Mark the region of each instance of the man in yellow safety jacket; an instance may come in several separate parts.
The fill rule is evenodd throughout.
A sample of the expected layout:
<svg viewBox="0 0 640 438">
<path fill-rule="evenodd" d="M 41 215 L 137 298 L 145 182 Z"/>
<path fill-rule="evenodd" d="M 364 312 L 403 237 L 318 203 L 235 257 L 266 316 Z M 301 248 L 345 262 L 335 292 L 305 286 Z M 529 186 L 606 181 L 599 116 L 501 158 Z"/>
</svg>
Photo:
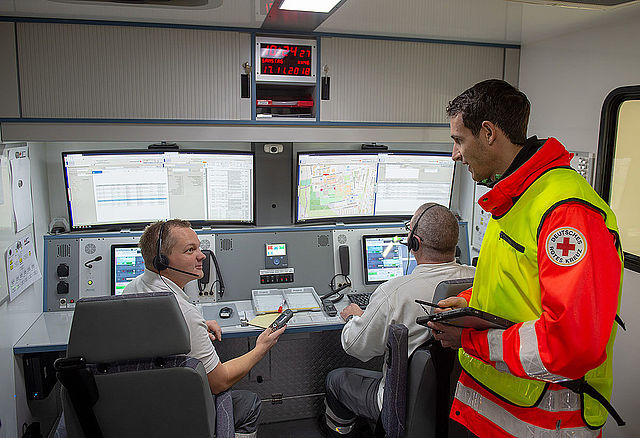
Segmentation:
<svg viewBox="0 0 640 438">
<path fill-rule="evenodd" d="M 467 165 L 473 179 L 492 188 L 479 201 L 480 206 L 492 215 L 483 240 L 473 287 L 458 296 L 441 301 L 441 305 L 452 308 L 471 306 L 518 323 L 507 329 L 477 330 L 430 323 L 444 347 L 459 348 L 462 370 L 450 416 L 478 437 L 598 437 L 609 413 L 622 422 L 609 403 L 612 390 L 612 357 L 622 282 L 622 253 L 615 216 L 609 207 L 570 165 L 571 154 L 555 139 L 526 138 L 530 104 L 525 95 L 504 81 L 488 80 L 477 84 L 454 99 L 447 108 L 454 145 L 452 159 Z"/>
</svg>

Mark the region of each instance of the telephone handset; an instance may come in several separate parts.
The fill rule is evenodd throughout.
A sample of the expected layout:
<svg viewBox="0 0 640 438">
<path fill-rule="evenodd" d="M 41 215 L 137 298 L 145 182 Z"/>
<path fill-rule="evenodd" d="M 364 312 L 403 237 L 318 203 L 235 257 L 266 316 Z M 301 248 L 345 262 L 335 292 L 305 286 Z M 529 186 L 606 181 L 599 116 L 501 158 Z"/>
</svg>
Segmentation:
<svg viewBox="0 0 640 438">
<path fill-rule="evenodd" d="M 198 279 L 198 288 L 202 293 L 205 289 L 206 285 L 210 283 L 211 279 L 210 272 L 211 260 L 213 260 L 217 278 L 211 286 L 210 292 L 212 296 L 214 292 L 215 282 L 219 283 L 218 291 L 220 299 L 223 296 L 225 288 L 224 283 L 220 269 L 214 252 L 210 250 L 202 250 L 202 253 L 206 256 L 202 263 L 203 277 L 200 279 Z"/>
<path fill-rule="evenodd" d="M 205 258 L 202 262 L 202 270 L 204 274 L 202 278 L 198 279 L 198 283 L 199 287 L 203 287 L 207 285 L 210 281 L 210 264 L 211 250 L 202 250 L 202 252 L 205 256 Z"/>
</svg>

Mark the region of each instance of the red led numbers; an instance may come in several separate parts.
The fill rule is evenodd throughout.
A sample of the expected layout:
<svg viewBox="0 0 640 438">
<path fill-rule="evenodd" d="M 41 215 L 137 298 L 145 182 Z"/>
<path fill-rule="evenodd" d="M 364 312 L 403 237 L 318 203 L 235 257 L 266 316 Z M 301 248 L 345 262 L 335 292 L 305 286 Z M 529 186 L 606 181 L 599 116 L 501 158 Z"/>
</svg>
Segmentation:
<svg viewBox="0 0 640 438">
<path fill-rule="evenodd" d="M 285 76 L 311 76 L 311 46 L 287 45 L 260 43 L 261 74 Z"/>
</svg>

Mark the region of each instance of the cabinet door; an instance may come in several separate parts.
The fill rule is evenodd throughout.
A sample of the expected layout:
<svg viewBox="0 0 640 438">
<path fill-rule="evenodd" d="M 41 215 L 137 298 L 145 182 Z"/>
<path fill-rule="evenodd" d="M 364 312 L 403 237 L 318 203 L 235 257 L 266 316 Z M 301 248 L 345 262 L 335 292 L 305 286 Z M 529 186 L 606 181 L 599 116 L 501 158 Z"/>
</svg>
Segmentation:
<svg viewBox="0 0 640 438">
<path fill-rule="evenodd" d="M 18 85 L 18 80 L 16 59 L 15 32 L 15 23 L 3 22 L 0 25 L 0 57 L 3 61 L 0 64 L 0 117 L 20 117 Z"/>
<path fill-rule="evenodd" d="M 321 66 L 327 66 L 331 81 L 330 100 L 321 101 L 320 117 L 322 121 L 439 124 L 448 124 L 445 111 L 448 102 L 457 95 L 477 82 L 487 78 L 503 78 L 504 48 L 467 45 L 325 37 L 321 41 Z"/>
<path fill-rule="evenodd" d="M 245 33 L 192 29 L 49 23 L 17 23 L 22 111 L 22 117 L 38 118 L 166 120 L 217 120 L 250 119 L 250 99 L 240 99 L 242 63 L 250 60 L 250 35 Z"/>
</svg>

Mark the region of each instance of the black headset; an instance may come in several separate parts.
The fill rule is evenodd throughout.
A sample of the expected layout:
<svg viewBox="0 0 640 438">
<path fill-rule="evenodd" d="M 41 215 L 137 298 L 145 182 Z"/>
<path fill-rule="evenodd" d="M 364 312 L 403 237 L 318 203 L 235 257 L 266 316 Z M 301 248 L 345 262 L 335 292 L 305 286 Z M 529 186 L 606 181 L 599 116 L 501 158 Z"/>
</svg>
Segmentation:
<svg viewBox="0 0 640 438">
<path fill-rule="evenodd" d="M 420 241 L 416 238 L 415 234 L 415 230 L 420 222 L 420 221 L 426 212 L 433 207 L 440 204 L 435 204 L 435 203 L 425 208 L 416 221 L 413 227 L 411 227 L 407 240 L 407 244 L 406 245 L 409 251 L 417 252 L 420 247 Z M 421 238 L 421 236 L 417 236 Z"/>
<path fill-rule="evenodd" d="M 169 261 L 166 255 L 162 254 L 161 255 L 162 235 L 166 224 L 167 223 L 163 221 L 159 231 L 157 243 L 157 250 L 156 254 L 153 259 L 152 263 L 154 268 L 159 272 L 165 270 L 169 268 Z"/>
</svg>

